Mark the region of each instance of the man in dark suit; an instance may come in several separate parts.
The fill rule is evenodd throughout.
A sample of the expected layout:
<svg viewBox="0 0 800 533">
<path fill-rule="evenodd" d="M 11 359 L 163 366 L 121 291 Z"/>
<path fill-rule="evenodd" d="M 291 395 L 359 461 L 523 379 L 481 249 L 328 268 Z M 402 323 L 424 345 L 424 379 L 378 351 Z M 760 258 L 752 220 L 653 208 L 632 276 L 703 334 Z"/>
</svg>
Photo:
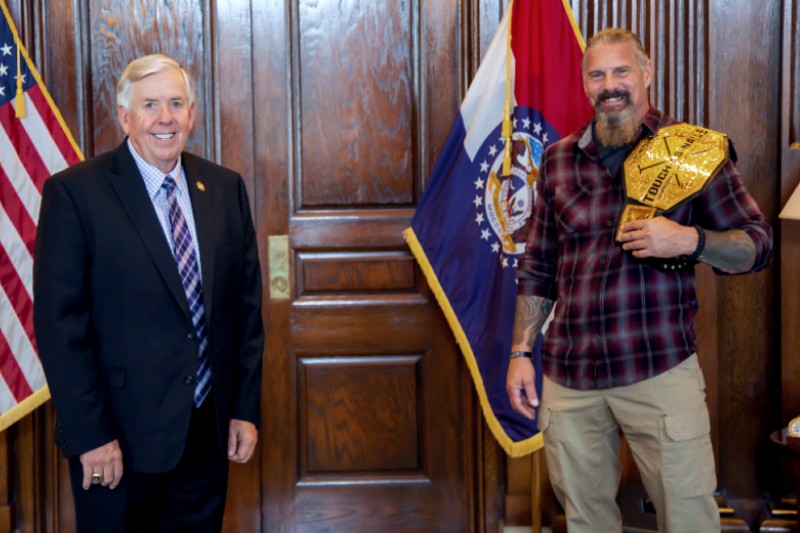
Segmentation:
<svg viewBox="0 0 800 533">
<path fill-rule="evenodd" d="M 195 109 L 193 84 L 184 69 L 169 56 L 151 54 L 129 63 L 117 86 L 118 119 L 128 138 L 117 148 L 66 170 L 48 179 L 43 189 L 34 265 L 34 321 L 37 343 L 57 414 L 56 441 L 69 461 L 79 531 L 220 531 L 225 501 L 229 460 L 244 463 L 254 454 L 260 410 L 261 361 L 264 337 L 261 310 L 262 286 L 255 233 L 244 183 L 238 174 L 183 151 L 193 126 Z"/>
</svg>

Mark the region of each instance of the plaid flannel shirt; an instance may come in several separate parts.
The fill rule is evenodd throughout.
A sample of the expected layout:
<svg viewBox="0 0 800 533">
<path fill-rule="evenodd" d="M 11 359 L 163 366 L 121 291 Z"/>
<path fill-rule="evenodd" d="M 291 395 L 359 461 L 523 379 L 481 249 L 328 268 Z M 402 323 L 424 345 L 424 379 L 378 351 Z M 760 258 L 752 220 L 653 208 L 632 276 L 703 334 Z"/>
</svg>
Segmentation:
<svg viewBox="0 0 800 533">
<path fill-rule="evenodd" d="M 531 228 L 526 248 L 518 268 L 518 294 L 540 296 L 556 301 L 554 317 L 546 332 L 543 347 L 543 368 L 545 375 L 564 386 L 584 390 L 628 385 L 657 375 L 677 365 L 696 351 L 694 322 L 697 306 L 694 269 L 664 271 L 653 266 L 652 262 L 635 258 L 615 240 L 617 224 L 625 202 L 622 170 L 612 176 L 601 162 L 590 124 L 548 148 L 543 155 Z M 699 225 L 705 229 L 719 231 L 736 228 L 746 232 L 755 243 L 756 259 L 751 271 L 760 270 L 768 264 L 772 255 L 772 230 L 746 189 L 732 161 L 728 161 L 700 194 L 664 215 L 682 225 Z M 651 106 L 642 126 L 651 134 L 676 121 Z"/>
</svg>

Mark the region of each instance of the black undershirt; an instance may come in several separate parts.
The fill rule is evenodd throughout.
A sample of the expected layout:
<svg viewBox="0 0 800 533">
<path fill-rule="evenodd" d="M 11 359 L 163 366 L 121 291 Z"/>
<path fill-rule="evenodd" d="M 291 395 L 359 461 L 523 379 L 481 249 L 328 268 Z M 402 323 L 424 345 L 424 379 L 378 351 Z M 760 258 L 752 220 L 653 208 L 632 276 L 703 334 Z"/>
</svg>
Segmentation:
<svg viewBox="0 0 800 533">
<path fill-rule="evenodd" d="M 612 176 L 616 176 L 622 164 L 629 154 L 638 143 L 638 141 L 621 146 L 608 148 L 601 144 L 598 140 L 595 130 L 595 127 L 593 123 L 592 130 L 593 140 L 597 146 L 601 163 L 605 166 Z M 646 131 L 646 127 L 641 129 Z"/>
</svg>

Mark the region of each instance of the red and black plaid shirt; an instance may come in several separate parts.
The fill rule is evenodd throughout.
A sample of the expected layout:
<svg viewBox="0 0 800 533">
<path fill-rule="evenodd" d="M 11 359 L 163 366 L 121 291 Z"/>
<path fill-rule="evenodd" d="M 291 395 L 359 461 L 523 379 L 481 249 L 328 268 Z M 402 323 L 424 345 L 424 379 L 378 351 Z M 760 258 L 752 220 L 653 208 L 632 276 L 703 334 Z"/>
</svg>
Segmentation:
<svg viewBox="0 0 800 533">
<path fill-rule="evenodd" d="M 564 386 L 583 390 L 627 385 L 659 374 L 675 366 L 696 351 L 694 321 L 697 305 L 694 269 L 664 271 L 625 252 L 615 238 L 616 227 L 626 199 L 620 171 L 612 176 L 602 162 L 589 125 L 549 147 L 543 155 L 530 234 L 518 270 L 519 294 L 540 296 L 556 301 L 554 318 L 546 333 L 543 348 L 543 367 L 545 375 Z M 769 263 L 772 253 L 772 231 L 753 199 L 746 190 L 733 163 L 728 161 L 701 194 L 665 215 L 682 225 L 697 225 L 710 230 L 741 229 L 755 242 L 756 258 L 752 271 L 760 270 Z M 676 121 L 651 106 L 642 126 L 652 133 Z"/>
</svg>

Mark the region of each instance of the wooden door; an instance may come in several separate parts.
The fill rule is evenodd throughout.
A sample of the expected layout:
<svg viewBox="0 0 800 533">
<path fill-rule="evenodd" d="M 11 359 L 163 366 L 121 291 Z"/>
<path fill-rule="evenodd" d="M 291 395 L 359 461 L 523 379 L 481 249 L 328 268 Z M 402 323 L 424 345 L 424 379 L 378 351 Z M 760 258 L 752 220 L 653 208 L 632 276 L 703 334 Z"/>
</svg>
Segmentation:
<svg viewBox="0 0 800 533">
<path fill-rule="evenodd" d="M 266 300 L 268 339 L 265 357 L 263 493 L 264 531 L 466 531 L 468 527 L 468 496 L 464 445 L 470 441 L 465 417 L 464 372 L 449 331 L 426 289 L 400 233 L 409 223 L 425 177 L 452 123 L 460 99 L 459 10 L 456 3 L 396 1 L 303 1 L 254 4 L 254 76 L 256 179 L 254 201 L 262 244 L 271 236 L 287 235 L 290 287 L 285 299 L 279 294 L 284 282 L 277 264 L 269 264 L 270 249 L 261 247 L 272 294 Z"/>
</svg>

